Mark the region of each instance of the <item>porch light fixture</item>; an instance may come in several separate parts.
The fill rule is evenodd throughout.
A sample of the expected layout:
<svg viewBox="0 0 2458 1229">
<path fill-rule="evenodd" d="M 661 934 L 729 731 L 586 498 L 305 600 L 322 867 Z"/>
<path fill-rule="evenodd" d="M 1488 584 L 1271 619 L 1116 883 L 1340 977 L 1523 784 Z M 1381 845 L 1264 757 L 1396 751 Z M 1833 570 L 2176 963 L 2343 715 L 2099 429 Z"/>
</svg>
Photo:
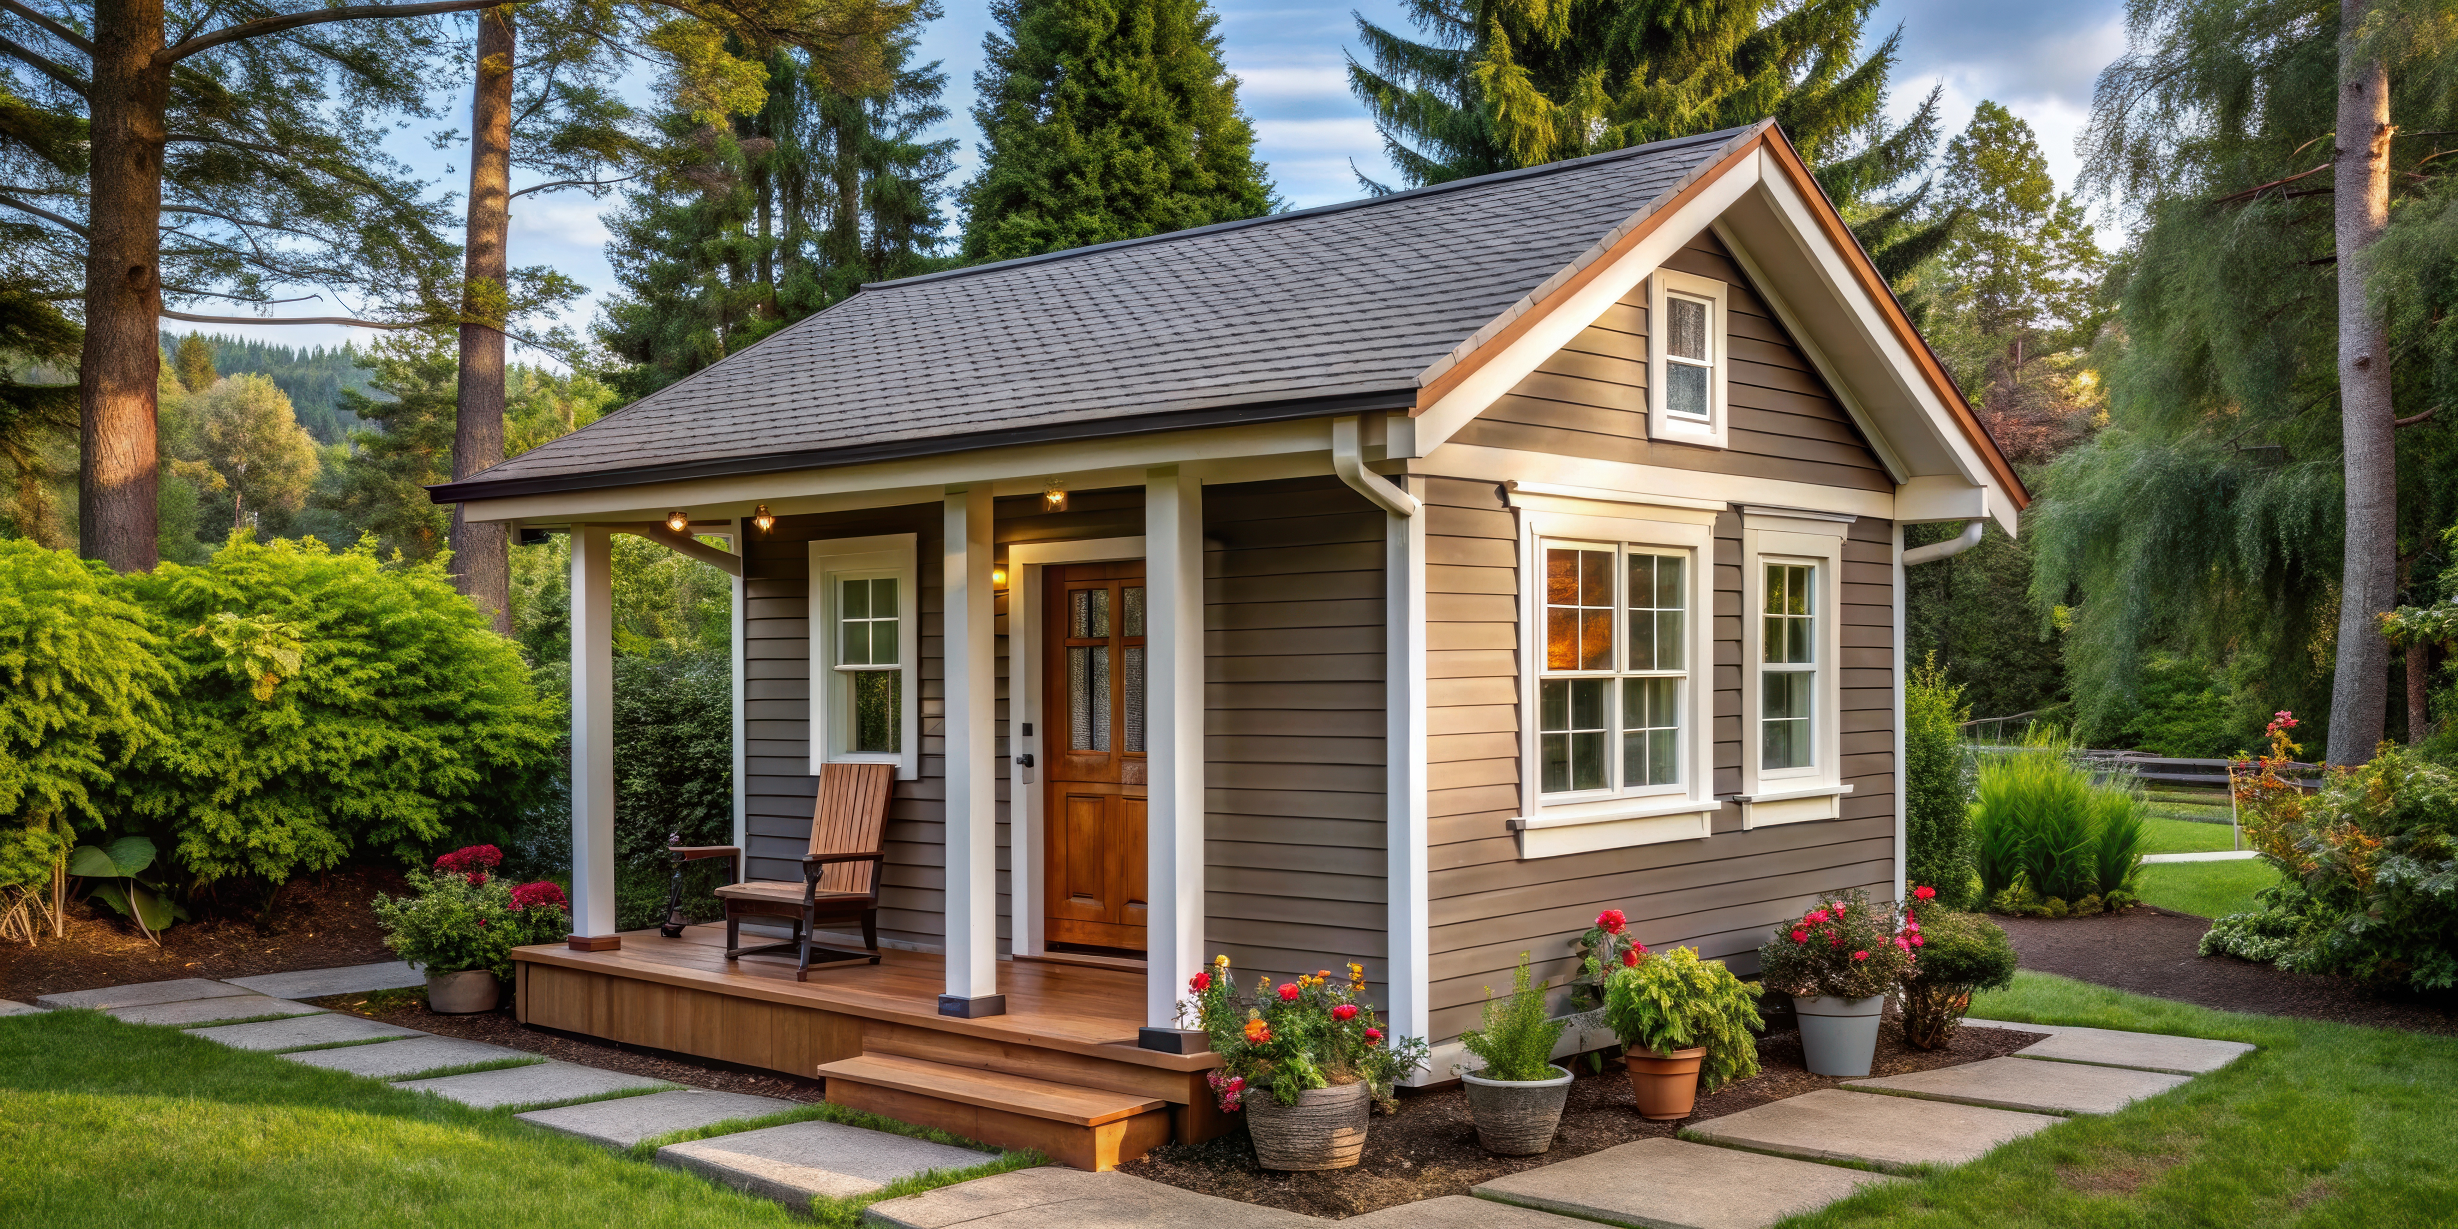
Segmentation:
<svg viewBox="0 0 2458 1229">
<path fill-rule="evenodd" d="M 1054 477 L 1046 481 L 1043 493 L 1046 512 L 1065 512 L 1068 507 L 1068 493 L 1063 479 Z"/>
<path fill-rule="evenodd" d="M 1006 567 L 1002 566 L 994 566 L 992 573 L 992 580 L 994 588 L 1002 588 L 1006 587 L 1008 579 Z"/>
<path fill-rule="evenodd" d="M 775 524 L 775 518 L 764 503 L 756 505 L 752 522 L 757 531 L 764 533 L 769 532 Z"/>
<path fill-rule="evenodd" d="M 669 512 L 664 521 L 665 526 L 674 533 L 681 534 L 687 531 L 690 525 L 690 519 L 687 513 L 681 510 L 675 510 Z"/>
</svg>

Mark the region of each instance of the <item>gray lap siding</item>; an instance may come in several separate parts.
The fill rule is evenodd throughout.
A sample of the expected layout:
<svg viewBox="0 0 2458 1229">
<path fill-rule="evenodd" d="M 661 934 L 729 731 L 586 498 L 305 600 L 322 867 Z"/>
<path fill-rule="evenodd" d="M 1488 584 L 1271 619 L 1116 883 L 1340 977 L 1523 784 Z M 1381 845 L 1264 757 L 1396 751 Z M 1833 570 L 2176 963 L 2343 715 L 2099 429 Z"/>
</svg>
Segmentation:
<svg viewBox="0 0 2458 1229">
<path fill-rule="evenodd" d="M 1895 860 L 1894 663 L 1891 521 L 1863 516 L 1849 528 L 1842 559 L 1841 773 L 1852 788 L 1837 819 L 1742 831 L 1738 806 L 1724 805 L 1706 838 L 1523 861 L 1505 821 L 1521 814 L 1517 520 L 1496 483 L 1474 474 L 1426 479 L 1431 1033 L 1438 1042 L 1476 1024 L 1486 987 L 1506 987 L 1522 950 L 1557 984 L 1574 971 L 1570 943 L 1603 908 L 1623 908 L 1639 938 L 1652 947 L 1686 945 L 1754 972 L 1754 950 L 1776 924 L 1818 893 L 1858 887 L 1891 895 Z M 1646 297 L 1635 291 L 1454 438 L 1467 444 L 1886 492 L 1893 485 L 1845 412 L 1710 232 L 1695 239 L 1665 266 L 1728 282 L 1730 449 L 1714 450 L 1646 439 Z M 1712 728 L 1716 794 L 1739 792 L 1742 749 L 1742 524 L 1729 510 L 1714 526 Z"/>
</svg>

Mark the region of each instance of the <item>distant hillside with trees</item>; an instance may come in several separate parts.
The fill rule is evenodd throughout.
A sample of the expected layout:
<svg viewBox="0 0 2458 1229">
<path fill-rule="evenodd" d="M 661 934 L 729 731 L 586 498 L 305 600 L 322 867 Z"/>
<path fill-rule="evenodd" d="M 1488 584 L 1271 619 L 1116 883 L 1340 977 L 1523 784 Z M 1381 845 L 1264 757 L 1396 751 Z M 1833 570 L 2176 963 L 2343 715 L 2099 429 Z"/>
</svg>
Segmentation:
<svg viewBox="0 0 2458 1229">
<path fill-rule="evenodd" d="M 213 370 L 220 375 L 255 374 L 266 377 L 288 397 L 297 420 L 320 445 L 345 443 L 349 430 L 366 425 L 343 404 L 344 392 L 367 393 L 375 374 L 365 354 L 346 342 L 338 348 L 299 348 L 218 335 L 200 336 L 211 353 Z M 159 336 L 166 366 L 174 366 L 182 337 L 165 331 Z"/>
</svg>

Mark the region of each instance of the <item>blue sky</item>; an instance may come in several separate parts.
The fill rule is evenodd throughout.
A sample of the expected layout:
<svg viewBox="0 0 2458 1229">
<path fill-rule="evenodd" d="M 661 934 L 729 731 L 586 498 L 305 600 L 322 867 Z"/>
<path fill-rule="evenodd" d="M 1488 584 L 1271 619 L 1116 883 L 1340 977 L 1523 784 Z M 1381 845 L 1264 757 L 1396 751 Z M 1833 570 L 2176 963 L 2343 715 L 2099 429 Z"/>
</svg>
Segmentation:
<svg viewBox="0 0 2458 1229">
<path fill-rule="evenodd" d="M 2097 72 L 2122 50 L 2122 7 L 2118 0 L 2038 0 L 2017 4 L 1940 0 L 1883 0 L 1867 26 L 1872 39 L 1903 26 L 1902 58 L 1894 76 L 1893 102 L 1898 115 L 1914 106 L 1934 82 L 1945 85 L 1946 131 L 1959 132 L 1977 101 L 1994 98 L 2034 125 L 2058 181 L 2070 186 L 2080 163 L 2075 153 Z M 1346 89 L 1342 51 L 1354 41 L 1352 7 L 1277 0 L 1216 0 L 1228 65 L 1242 79 L 1241 98 L 1258 131 L 1257 154 L 1268 162 L 1281 194 L 1298 208 L 1359 196 L 1351 165 L 1385 182 L 1392 179 L 1374 130 Z M 565 321 L 583 331 L 614 281 L 602 250 L 607 237 L 600 214 L 615 204 L 567 192 L 516 200 L 511 235 L 514 264 L 553 264 L 591 291 Z M 991 25 L 988 0 L 943 0 L 947 13 L 924 33 L 922 59 L 938 59 L 949 76 L 950 134 L 962 141 L 955 183 L 972 174 L 979 134 L 968 113 L 983 34 Z M 421 129 L 397 136 L 394 151 L 442 190 L 462 188 L 467 167 L 455 150 L 429 151 Z M 294 345 L 331 345 L 366 332 L 333 326 L 215 326 L 207 329 Z M 1366 0 L 1353 10 L 1380 24 L 1405 27 L 1405 18 L 1394 0 Z M 466 129 L 466 96 L 443 126 Z M 304 315 L 313 304 L 284 309 Z"/>
</svg>

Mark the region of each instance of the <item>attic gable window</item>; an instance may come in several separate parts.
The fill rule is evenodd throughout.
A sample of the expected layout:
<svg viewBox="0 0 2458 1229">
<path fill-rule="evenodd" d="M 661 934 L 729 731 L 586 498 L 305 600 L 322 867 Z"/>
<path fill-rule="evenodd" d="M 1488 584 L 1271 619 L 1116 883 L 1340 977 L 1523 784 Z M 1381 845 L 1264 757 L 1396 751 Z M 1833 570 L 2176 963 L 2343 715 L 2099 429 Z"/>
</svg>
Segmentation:
<svg viewBox="0 0 2458 1229">
<path fill-rule="evenodd" d="M 1725 311 L 1727 286 L 1722 282 L 1669 270 L 1660 270 L 1650 278 L 1649 375 L 1650 438 L 1720 448 L 1727 444 Z"/>
</svg>

